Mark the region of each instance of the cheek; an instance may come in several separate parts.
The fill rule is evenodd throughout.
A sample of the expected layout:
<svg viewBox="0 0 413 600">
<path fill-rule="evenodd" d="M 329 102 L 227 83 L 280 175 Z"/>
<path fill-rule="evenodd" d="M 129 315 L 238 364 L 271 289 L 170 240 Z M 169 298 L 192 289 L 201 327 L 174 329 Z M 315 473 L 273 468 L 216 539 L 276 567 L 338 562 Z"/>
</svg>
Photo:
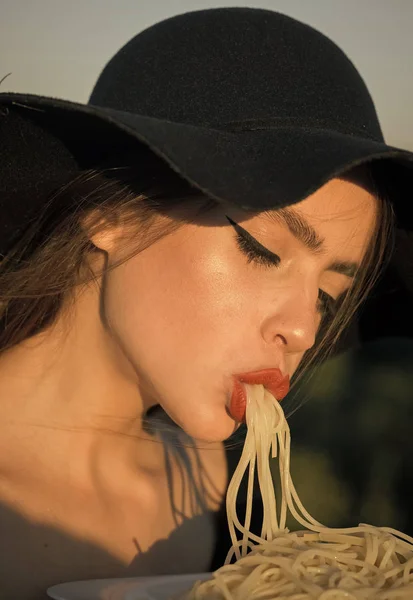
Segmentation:
<svg viewBox="0 0 413 600">
<path fill-rule="evenodd" d="M 250 281 L 225 254 L 221 257 L 211 252 L 198 253 L 194 258 L 190 252 L 168 248 L 161 251 L 151 248 L 149 252 L 140 254 L 109 274 L 105 300 L 106 317 L 111 328 L 139 372 L 143 372 L 153 380 L 163 378 L 182 387 L 182 377 L 187 377 L 191 372 L 194 382 L 209 378 L 238 361 L 233 352 L 242 353 L 242 341 L 252 324 L 254 307 Z"/>
<path fill-rule="evenodd" d="M 286 365 L 288 373 L 290 377 L 291 378 L 297 370 L 300 364 L 303 359 L 305 353 L 303 352 L 301 353 L 300 353 L 289 355 L 286 361 Z"/>
</svg>

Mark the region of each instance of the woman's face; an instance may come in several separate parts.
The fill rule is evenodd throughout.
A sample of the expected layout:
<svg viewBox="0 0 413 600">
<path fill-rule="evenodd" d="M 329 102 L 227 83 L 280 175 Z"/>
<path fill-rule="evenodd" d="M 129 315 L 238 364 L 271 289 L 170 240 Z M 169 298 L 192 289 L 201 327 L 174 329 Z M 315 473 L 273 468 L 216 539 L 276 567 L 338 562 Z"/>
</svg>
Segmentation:
<svg viewBox="0 0 413 600">
<path fill-rule="evenodd" d="M 193 224 L 185 224 L 109 273 L 104 287 L 104 310 L 110 330 L 136 369 L 144 407 L 159 403 L 174 421 L 195 438 L 212 441 L 224 440 L 232 434 L 235 424 L 225 409 L 232 394 L 234 374 L 275 367 L 291 377 L 305 353 L 314 343 L 323 313 L 352 283 L 351 272 L 362 259 L 374 228 L 377 208 L 375 197 L 363 187 L 346 180 L 334 179 L 305 200 L 287 209 L 285 214 L 274 212 L 252 216 L 238 209 L 219 206 Z M 108 249 L 110 262 L 119 258 L 116 245 Z"/>
</svg>

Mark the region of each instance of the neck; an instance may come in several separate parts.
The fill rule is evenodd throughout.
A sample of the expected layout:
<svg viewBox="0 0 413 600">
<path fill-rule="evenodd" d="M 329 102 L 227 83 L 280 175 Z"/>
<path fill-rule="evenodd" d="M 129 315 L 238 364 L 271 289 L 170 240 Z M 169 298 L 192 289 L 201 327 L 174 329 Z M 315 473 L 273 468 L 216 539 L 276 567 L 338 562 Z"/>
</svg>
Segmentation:
<svg viewBox="0 0 413 600">
<path fill-rule="evenodd" d="M 10 445 L 18 449 L 18 456 L 33 456 L 28 447 L 37 447 L 35 452 L 39 463 L 48 464 L 49 473 L 53 463 L 64 471 L 68 469 L 87 485 L 91 478 L 93 469 L 108 475 L 115 469 L 133 470 L 139 465 L 145 469 L 157 469 L 162 452 L 159 441 L 143 428 L 142 419 L 146 411 L 157 402 L 144 390 L 136 371 L 108 330 L 102 324 L 99 311 L 99 291 L 96 285 L 91 285 L 77 295 L 70 316 L 64 312 L 52 327 L 4 353 L 0 358 L 0 393 L 2 400 L 2 435 L 6 456 L 10 456 Z"/>
</svg>

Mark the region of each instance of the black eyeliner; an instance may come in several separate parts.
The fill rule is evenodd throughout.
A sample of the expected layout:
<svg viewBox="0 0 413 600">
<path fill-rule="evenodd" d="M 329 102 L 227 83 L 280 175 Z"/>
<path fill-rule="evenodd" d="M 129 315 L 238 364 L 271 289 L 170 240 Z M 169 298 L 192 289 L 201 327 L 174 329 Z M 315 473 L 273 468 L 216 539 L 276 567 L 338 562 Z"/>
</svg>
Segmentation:
<svg viewBox="0 0 413 600">
<path fill-rule="evenodd" d="M 280 257 L 274 253 L 264 246 L 243 228 L 226 215 L 225 215 L 227 219 L 236 232 L 240 239 L 238 241 L 242 250 L 242 243 L 249 245 L 254 252 L 255 250 L 257 254 L 268 259 L 275 267 L 280 263 Z"/>
<path fill-rule="evenodd" d="M 261 245 L 252 235 L 226 215 L 225 216 L 237 234 L 237 243 L 239 248 L 248 258 L 248 262 L 262 262 L 267 266 L 278 266 L 281 261 L 280 257 Z M 336 300 L 320 288 L 318 300 L 318 311 L 326 317 L 333 318 L 338 310 L 338 299 Z"/>
</svg>

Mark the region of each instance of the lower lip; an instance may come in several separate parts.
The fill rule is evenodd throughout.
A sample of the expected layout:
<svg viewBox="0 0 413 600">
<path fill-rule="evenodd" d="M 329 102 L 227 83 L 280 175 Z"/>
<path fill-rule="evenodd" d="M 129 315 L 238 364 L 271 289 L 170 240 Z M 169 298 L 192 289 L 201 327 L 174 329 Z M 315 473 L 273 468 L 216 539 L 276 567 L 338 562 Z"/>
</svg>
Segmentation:
<svg viewBox="0 0 413 600">
<path fill-rule="evenodd" d="M 245 385 L 235 377 L 234 382 L 233 389 L 228 411 L 230 416 L 236 421 L 240 423 L 246 423 L 246 413 L 247 395 Z M 269 391 L 279 400 L 283 400 L 289 389 L 289 382 L 288 378 L 285 378 L 276 385 L 268 383 Z M 261 375 L 263 375 L 262 371 Z"/>
<path fill-rule="evenodd" d="M 229 411 L 230 416 L 236 421 L 240 423 L 246 423 L 246 402 L 247 400 L 245 387 L 242 383 L 235 379 L 234 382 L 233 390 L 230 402 Z"/>
</svg>

